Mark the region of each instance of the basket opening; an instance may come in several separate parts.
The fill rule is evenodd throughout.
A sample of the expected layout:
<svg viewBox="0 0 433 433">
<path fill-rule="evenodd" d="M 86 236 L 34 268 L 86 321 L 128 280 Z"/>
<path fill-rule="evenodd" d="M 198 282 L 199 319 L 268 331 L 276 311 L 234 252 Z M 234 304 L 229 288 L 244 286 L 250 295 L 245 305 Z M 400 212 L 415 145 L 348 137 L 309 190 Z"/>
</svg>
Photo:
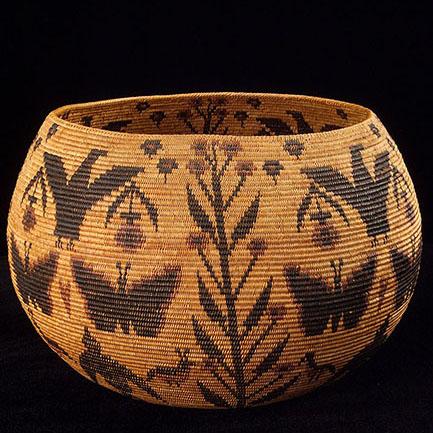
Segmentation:
<svg viewBox="0 0 433 433">
<path fill-rule="evenodd" d="M 371 115 L 371 111 L 361 106 L 327 99 L 313 97 L 269 94 L 223 93 L 172 95 L 122 99 L 66 106 L 55 111 L 56 115 L 68 122 L 98 129 L 139 134 L 198 134 L 252 136 L 287 135 L 318 133 L 349 127 L 365 120 Z"/>
</svg>

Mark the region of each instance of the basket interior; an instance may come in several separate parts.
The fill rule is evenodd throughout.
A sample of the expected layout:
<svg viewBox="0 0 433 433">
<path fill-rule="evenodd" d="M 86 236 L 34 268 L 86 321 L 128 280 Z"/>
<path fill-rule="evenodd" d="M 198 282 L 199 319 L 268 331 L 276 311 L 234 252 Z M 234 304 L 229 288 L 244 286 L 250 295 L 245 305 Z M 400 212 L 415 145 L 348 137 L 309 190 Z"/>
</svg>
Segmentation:
<svg viewBox="0 0 433 433">
<path fill-rule="evenodd" d="M 257 94 L 193 94 L 122 99 L 94 103 L 74 105 L 59 109 L 55 112 L 61 118 L 70 122 L 98 129 L 139 134 L 198 134 L 252 136 L 288 135 L 318 133 L 347 127 L 366 120 L 372 112 L 364 107 L 337 101 L 311 97 Z"/>
</svg>

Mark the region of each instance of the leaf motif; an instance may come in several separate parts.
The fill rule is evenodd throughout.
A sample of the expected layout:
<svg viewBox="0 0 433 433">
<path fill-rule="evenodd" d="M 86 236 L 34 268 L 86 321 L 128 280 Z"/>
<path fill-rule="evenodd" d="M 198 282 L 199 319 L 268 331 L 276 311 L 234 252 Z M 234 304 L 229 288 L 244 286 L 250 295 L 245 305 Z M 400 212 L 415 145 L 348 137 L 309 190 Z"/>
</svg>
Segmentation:
<svg viewBox="0 0 433 433">
<path fill-rule="evenodd" d="M 23 193 L 23 194 L 21 201 L 21 205 L 23 202 L 25 197 L 29 192 L 31 188 L 39 177 L 40 173 L 40 170 L 38 170 L 38 171 L 35 175 L 30 181 L 27 185 Z"/>
<path fill-rule="evenodd" d="M 245 238 L 251 230 L 255 224 L 258 212 L 260 201 L 260 192 L 256 197 L 251 203 L 247 210 L 246 210 L 244 214 L 237 224 L 232 234 L 232 239 L 234 244 L 239 240 Z"/>
<path fill-rule="evenodd" d="M 140 199 L 141 202 L 146 208 L 152 223 L 155 227 L 155 231 L 158 231 L 158 211 L 156 207 L 144 193 L 140 192 L 138 192 Z"/>
<path fill-rule="evenodd" d="M 42 194 L 41 199 L 43 214 L 45 215 L 46 208 L 47 204 L 47 192 L 46 183 L 43 175 L 41 175 L 41 180 L 40 178 Z"/>
<path fill-rule="evenodd" d="M 312 194 L 309 192 L 302 200 L 298 209 L 297 214 L 297 227 L 298 233 L 303 225 L 303 224 L 305 217 L 306 214 L 312 202 Z"/>
<path fill-rule="evenodd" d="M 121 203 L 123 202 L 130 193 L 130 191 L 128 187 L 121 192 L 109 207 L 107 211 L 105 223 L 105 227 L 107 227 L 112 218 L 116 212 Z"/>
<path fill-rule="evenodd" d="M 194 317 L 192 318 L 193 324 L 194 334 L 197 342 L 201 349 L 209 358 L 214 359 L 220 362 L 224 362 L 224 355 L 222 351 L 218 347 L 207 332 L 205 330 Z"/>
<path fill-rule="evenodd" d="M 260 319 L 264 312 L 267 308 L 270 295 L 273 283 L 273 277 L 270 277 L 266 285 L 257 299 L 253 307 L 249 313 L 243 324 L 245 326 L 247 334 L 255 325 L 257 325 Z"/>
<path fill-rule="evenodd" d="M 197 276 L 199 291 L 199 295 L 200 303 L 207 314 L 211 321 L 215 322 L 221 325 L 225 325 L 226 318 L 208 290 L 203 280 L 197 271 Z"/>
<path fill-rule="evenodd" d="M 254 370 L 255 376 L 259 377 L 271 369 L 279 359 L 289 339 L 290 335 L 288 334 L 286 338 L 278 343 L 265 357 Z"/>
<path fill-rule="evenodd" d="M 217 407 L 224 408 L 231 408 L 231 405 L 223 398 L 207 387 L 201 382 L 197 380 L 197 384 L 204 398 L 207 402 L 212 404 Z"/>
<path fill-rule="evenodd" d="M 214 235 L 215 231 L 214 227 L 209 217 L 204 210 L 195 196 L 188 184 L 187 188 L 188 202 L 189 211 L 191 216 L 194 220 L 198 227 L 199 227 L 205 232 Z"/>
<path fill-rule="evenodd" d="M 289 381 L 277 388 L 269 392 L 262 397 L 253 401 L 248 404 L 253 405 L 258 405 L 274 400 L 283 395 L 286 391 L 288 389 L 296 383 L 297 383 L 298 379 L 299 379 L 299 375 L 297 375 Z"/>
</svg>

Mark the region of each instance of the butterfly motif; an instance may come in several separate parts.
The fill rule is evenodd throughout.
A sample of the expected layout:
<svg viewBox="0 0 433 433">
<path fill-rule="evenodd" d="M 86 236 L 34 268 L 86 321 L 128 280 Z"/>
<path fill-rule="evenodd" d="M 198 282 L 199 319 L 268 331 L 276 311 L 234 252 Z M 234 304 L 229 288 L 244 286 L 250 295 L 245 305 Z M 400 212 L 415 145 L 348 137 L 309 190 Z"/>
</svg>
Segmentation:
<svg viewBox="0 0 433 433">
<path fill-rule="evenodd" d="M 127 274 L 131 267 L 128 262 L 123 272 L 120 262 L 116 264 L 120 273 L 115 286 L 103 274 L 95 272 L 91 266 L 87 265 L 81 260 L 73 259 L 72 266 L 74 278 L 80 290 L 86 301 L 89 315 L 98 330 L 114 332 L 118 322 L 124 334 L 130 334 L 130 323 L 138 336 L 156 337 L 165 323 L 166 312 L 174 296 L 175 291 L 180 283 L 180 266 L 167 266 L 161 271 L 149 277 L 143 277 L 138 281 L 133 281 L 127 291 Z"/>
<path fill-rule="evenodd" d="M 395 291 L 395 308 L 398 309 L 410 298 L 413 293 L 419 270 L 421 255 L 421 242 L 416 249 L 414 245 L 413 248 L 412 258 L 396 248 L 391 249 L 390 255 L 393 269 L 396 277 L 397 283 Z"/>
<path fill-rule="evenodd" d="M 307 336 L 322 335 L 331 319 L 332 332 L 336 332 L 342 318 L 344 329 L 351 329 L 357 326 L 367 307 L 368 293 L 372 285 L 376 267 L 376 255 L 371 255 L 363 265 L 342 283 L 341 270 L 344 261 L 340 260 L 337 265 L 335 261 L 330 261 L 334 271 L 334 285 L 330 288 L 325 280 L 319 277 L 312 277 L 300 270 L 300 266 L 285 266 L 284 274 L 288 288 L 293 294 L 296 302 L 300 307 L 301 322 Z"/>
<path fill-rule="evenodd" d="M 30 264 L 29 256 L 32 244 L 24 241 L 25 253 L 24 259 L 21 258 L 15 237 L 11 235 L 11 250 L 12 268 L 16 278 L 16 285 L 24 303 L 28 306 L 31 300 L 44 314 L 51 315 L 52 309 L 52 303 L 49 294 L 49 290 L 56 272 L 58 260 L 58 254 L 51 251 L 48 255 L 32 264 Z"/>
</svg>

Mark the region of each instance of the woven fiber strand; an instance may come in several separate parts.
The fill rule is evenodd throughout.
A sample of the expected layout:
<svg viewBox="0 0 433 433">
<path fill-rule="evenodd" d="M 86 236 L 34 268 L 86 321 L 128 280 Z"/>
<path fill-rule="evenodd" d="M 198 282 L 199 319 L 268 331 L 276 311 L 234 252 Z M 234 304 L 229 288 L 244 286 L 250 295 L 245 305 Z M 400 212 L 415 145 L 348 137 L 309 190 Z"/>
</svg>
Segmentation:
<svg viewBox="0 0 433 433">
<path fill-rule="evenodd" d="M 50 112 L 31 145 L 13 195 L 8 224 L 9 259 L 14 286 L 23 307 L 43 340 L 67 363 L 88 378 L 108 388 L 154 403 L 209 408 L 256 406 L 296 396 L 341 377 L 371 355 L 396 327 L 410 300 L 418 273 L 421 250 L 421 219 L 413 185 L 396 144 L 375 114 L 365 107 L 333 100 L 291 95 L 231 93 L 204 93 L 131 98 L 66 106 Z"/>
</svg>

